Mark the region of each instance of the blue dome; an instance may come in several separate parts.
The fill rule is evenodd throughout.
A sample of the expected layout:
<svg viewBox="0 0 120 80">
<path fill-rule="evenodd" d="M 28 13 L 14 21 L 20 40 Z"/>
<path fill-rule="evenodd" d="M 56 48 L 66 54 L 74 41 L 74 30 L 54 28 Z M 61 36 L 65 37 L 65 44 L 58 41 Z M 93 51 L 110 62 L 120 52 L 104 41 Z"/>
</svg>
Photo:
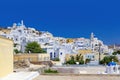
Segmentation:
<svg viewBox="0 0 120 80">
<path fill-rule="evenodd" d="M 21 26 L 20 22 L 19 24 L 18 22 L 17 26 Z"/>
<path fill-rule="evenodd" d="M 109 61 L 108 66 L 115 66 L 117 64 L 114 62 L 110 62 Z"/>
</svg>

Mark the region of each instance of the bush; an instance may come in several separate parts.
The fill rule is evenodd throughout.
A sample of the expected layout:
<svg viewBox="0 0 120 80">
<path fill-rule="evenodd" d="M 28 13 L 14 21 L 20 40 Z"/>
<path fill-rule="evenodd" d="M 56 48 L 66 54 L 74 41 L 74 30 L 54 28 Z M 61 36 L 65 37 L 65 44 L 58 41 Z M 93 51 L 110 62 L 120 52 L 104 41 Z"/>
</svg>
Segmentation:
<svg viewBox="0 0 120 80">
<path fill-rule="evenodd" d="M 55 70 L 48 69 L 43 71 L 46 73 L 58 73 L 58 71 L 56 70 Z"/>
<path fill-rule="evenodd" d="M 16 43 L 14 43 L 14 47 L 15 47 L 19 44 Z"/>
<path fill-rule="evenodd" d="M 112 61 L 112 59 L 116 62 L 118 62 L 118 58 L 115 56 L 105 56 L 100 62 L 100 64 L 107 64 Z"/>
<path fill-rule="evenodd" d="M 114 55 L 120 54 L 120 50 L 117 51 L 112 53 Z"/>
<path fill-rule="evenodd" d="M 60 61 L 60 59 L 58 58 L 54 58 L 53 61 Z"/>
<path fill-rule="evenodd" d="M 74 57 L 75 56 L 71 56 L 70 60 L 66 61 L 66 64 L 76 64 Z"/>
<path fill-rule="evenodd" d="M 100 64 L 107 64 L 102 60 L 101 59 Z"/>
<path fill-rule="evenodd" d="M 81 60 L 80 59 L 79 64 L 84 64 L 84 62 L 85 61 Z"/>
<path fill-rule="evenodd" d="M 76 62 L 79 62 L 79 64 L 84 64 L 83 56 L 80 54 L 78 56 L 78 54 L 74 57 L 75 56 L 71 56 L 70 60 L 66 61 L 66 64 L 76 64 Z"/>
<path fill-rule="evenodd" d="M 68 60 L 70 61 L 66 61 L 66 64 L 75 64 L 77 63 L 73 60 Z"/>
<path fill-rule="evenodd" d="M 86 59 L 85 61 L 85 65 L 86 64 L 90 62 L 90 59 Z"/>
<path fill-rule="evenodd" d="M 17 50 L 19 49 L 14 49 L 14 52 L 17 54 L 22 52 Z"/>
</svg>

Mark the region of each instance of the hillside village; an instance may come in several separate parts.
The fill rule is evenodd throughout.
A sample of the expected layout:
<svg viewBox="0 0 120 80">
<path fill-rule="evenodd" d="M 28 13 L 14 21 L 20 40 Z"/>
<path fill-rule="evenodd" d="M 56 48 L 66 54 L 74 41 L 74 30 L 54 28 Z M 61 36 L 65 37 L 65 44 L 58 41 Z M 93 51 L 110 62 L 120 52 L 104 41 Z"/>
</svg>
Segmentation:
<svg viewBox="0 0 120 80">
<path fill-rule="evenodd" d="M 83 53 L 83 54 L 85 58 L 88 58 L 94 61 L 98 60 L 98 57 L 94 57 L 97 55 L 98 56 L 99 52 L 102 56 L 102 54 L 106 54 L 111 55 L 113 52 L 114 51 L 113 48 L 109 48 L 108 46 L 104 44 L 102 40 L 99 40 L 96 36 L 95 38 L 94 33 L 91 33 L 90 38 L 88 39 L 83 37 L 81 38 L 71 38 L 57 37 L 53 36 L 53 34 L 49 32 L 42 31 L 38 31 L 34 28 L 25 26 L 23 20 L 19 23 L 12 23 L 14 24 L 10 27 L 7 27 L 7 29 L 0 29 L 0 35 L 9 39 L 12 39 L 14 42 L 14 49 L 16 49 L 22 53 L 25 53 L 25 47 L 27 44 L 27 43 L 35 41 L 36 42 L 40 45 L 42 49 L 46 50 L 47 54 L 51 55 L 50 56 L 50 59 L 59 58 L 62 64 L 63 63 L 65 62 L 65 58 L 66 54 L 72 55 L 73 54 Z M 29 53 L 31 53 L 30 50 Z"/>
<path fill-rule="evenodd" d="M 112 46 L 105 45 L 102 40 L 99 40 L 96 36 L 95 38 L 94 33 L 91 33 L 89 39 L 84 37 L 78 38 L 69 38 L 59 37 L 55 37 L 52 33 L 43 31 L 39 31 L 34 28 L 25 26 L 23 22 L 22 20 L 21 23 L 14 23 L 13 26 L 5 28 L 0 28 L 0 41 L 1 63 L 0 61 L 1 66 L 0 71 L 4 73 L 0 73 L 0 78 L 3 78 L 3 80 L 10 80 L 14 79 L 14 80 L 18 79 L 18 77 L 22 80 L 28 80 L 28 78 L 31 80 L 35 78 L 39 78 L 40 75 L 50 73 L 55 74 L 59 73 L 60 74 L 65 75 L 66 73 L 74 75 L 77 74 L 77 75 L 82 74 L 120 74 L 120 65 L 119 67 L 120 61 L 120 47 Z M 28 50 L 26 53 L 26 46 L 30 43 L 35 43 L 39 46 L 37 47 L 45 52 L 41 52 L 35 53 Z M 18 53 L 14 51 L 17 49 Z"/>
</svg>

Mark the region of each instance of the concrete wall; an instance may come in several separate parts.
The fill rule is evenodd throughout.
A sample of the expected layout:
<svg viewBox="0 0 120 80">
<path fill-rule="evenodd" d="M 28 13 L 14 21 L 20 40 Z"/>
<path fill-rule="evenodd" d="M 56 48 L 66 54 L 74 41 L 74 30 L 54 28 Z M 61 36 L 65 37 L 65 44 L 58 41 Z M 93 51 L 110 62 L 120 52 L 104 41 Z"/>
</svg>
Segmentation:
<svg viewBox="0 0 120 80">
<path fill-rule="evenodd" d="M 0 37 L 0 78 L 6 76 L 10 73 L 13 72 L 13 41 L 2 37 Z"/>
</svg>

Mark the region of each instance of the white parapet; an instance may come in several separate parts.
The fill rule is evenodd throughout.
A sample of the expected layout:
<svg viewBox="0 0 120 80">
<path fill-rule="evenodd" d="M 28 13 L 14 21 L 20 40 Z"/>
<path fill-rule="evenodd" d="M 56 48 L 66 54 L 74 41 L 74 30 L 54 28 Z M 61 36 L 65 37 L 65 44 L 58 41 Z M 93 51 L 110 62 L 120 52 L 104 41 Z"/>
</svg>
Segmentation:
<svg viewBox="0 0 120 80">
<path fill-rule="evenodd" d="M 79 71 L 79 74 L 87 74 L 87 71 Z"/>
<path fill-rule="evenodd" d="M 37 72 L 15 72 L 17 73 L 12 73 L 5 77 L 1 79 L 0 80 L 32 80 L 38 76 L 39 76 L 39 73 Z"/>
</svg>

